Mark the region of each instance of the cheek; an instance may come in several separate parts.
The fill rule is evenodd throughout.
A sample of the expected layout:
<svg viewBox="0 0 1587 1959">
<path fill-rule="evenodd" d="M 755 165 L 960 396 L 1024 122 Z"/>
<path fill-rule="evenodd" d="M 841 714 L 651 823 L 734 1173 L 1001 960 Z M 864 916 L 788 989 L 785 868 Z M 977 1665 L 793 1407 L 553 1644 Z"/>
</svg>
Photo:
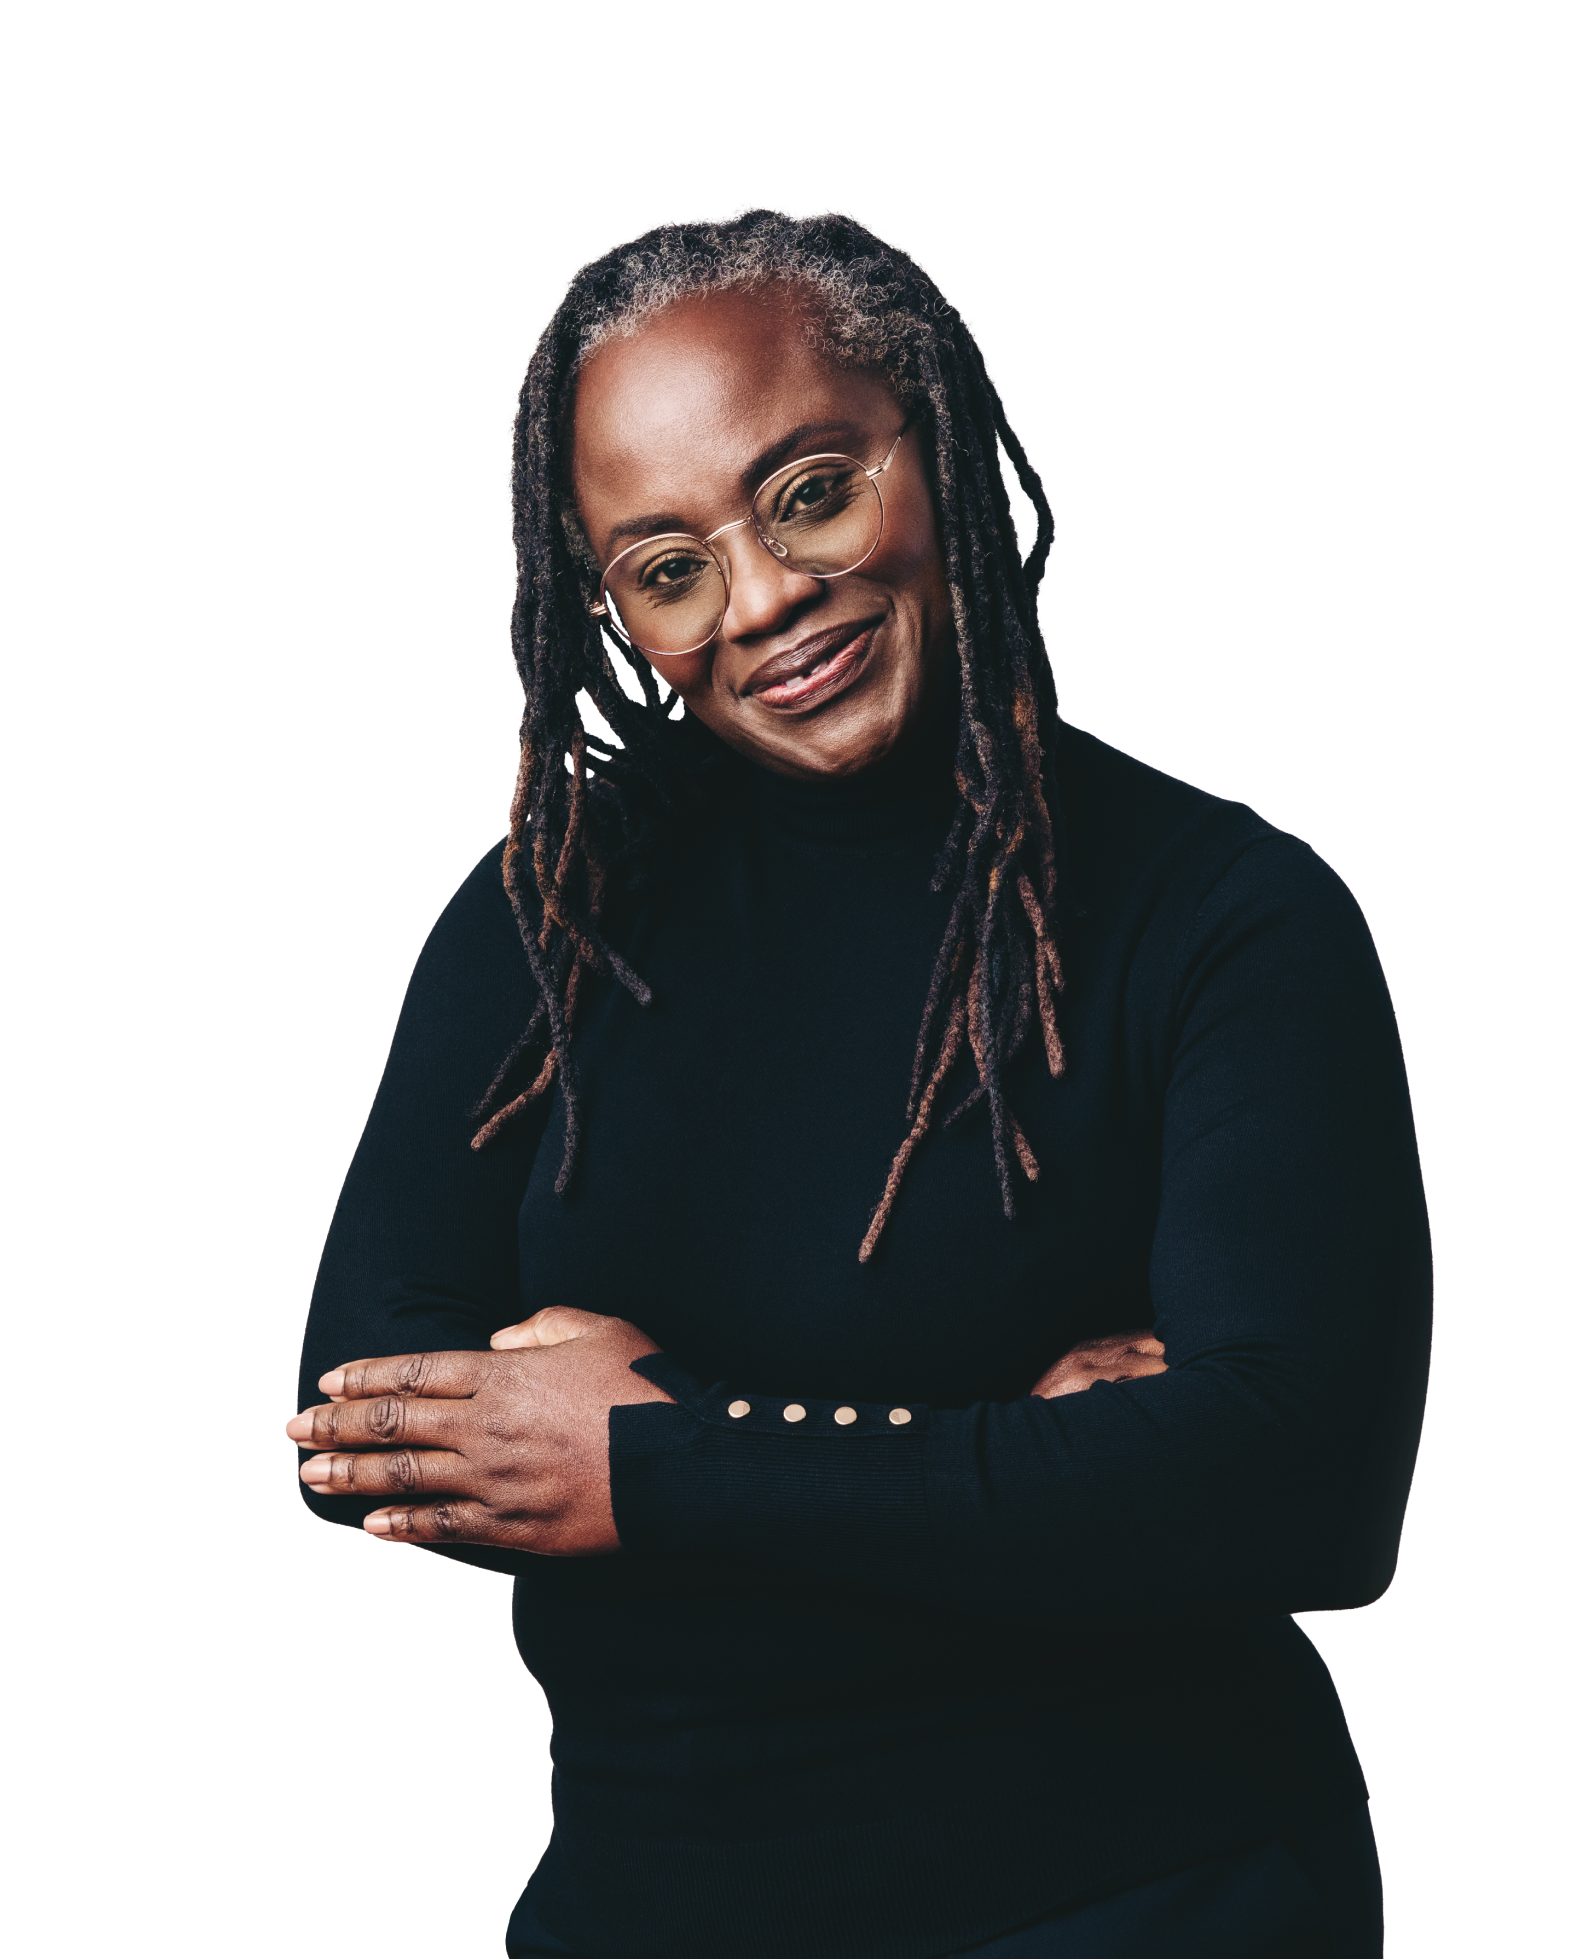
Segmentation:
<svg viewBox="0 0 1587 1959">
<path fill-rule="evenodd" d="M 659 684 L 680 694 L 687 700 L 708 688 L 713 664 L 711 649 L 706 648 L 697 653 L 672 657 L 646 658 Z"/>
<path fill-rule="evenodd" d="M 946 583 L 934 509 L 923 492 L 888 507 L 884 534 L 875 560 L 873 575 L 892 586 L 899 595 L 910 597 L 926 605 Z"/>
</svg>

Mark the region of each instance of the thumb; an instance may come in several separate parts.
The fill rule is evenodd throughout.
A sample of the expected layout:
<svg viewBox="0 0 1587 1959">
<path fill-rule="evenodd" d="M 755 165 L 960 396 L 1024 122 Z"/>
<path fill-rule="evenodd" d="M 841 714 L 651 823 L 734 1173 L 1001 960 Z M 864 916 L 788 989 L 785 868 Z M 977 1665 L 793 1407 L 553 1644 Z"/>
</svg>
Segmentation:
<svg viewBox="0 0 1587 1959">
<path fill-rule="evenodd" d="M 566 1306 L 557 1305 L 543 1309 L 526 1320 L 498 1331 L 491 1336 L 490 1347 L 495 1350 L 552 1346 L 576 1339 L 608 1323 L 609 1317 Z"/>
</svg>

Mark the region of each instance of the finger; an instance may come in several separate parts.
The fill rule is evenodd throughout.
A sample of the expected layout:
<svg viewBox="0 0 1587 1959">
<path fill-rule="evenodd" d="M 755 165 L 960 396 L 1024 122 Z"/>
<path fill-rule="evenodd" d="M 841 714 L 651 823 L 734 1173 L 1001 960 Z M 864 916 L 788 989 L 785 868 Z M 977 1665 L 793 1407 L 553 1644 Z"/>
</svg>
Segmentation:
<svg viewBox="0 0 1587 1959">
<path fill-rule="evenodd" d="M 1109 1371 L 1093 1373 L 1082 1376 L 1068 1376 L 1043 1390 L 1042 1398 L 1051 1399 L 1084 1392 L 1101 1382 L 1115 1384 L 1142 1377 L 1131 1373 Z"/>
<path fill-rule="evenodd" d="M 416 1506 L 396 1506 L 371 1513 L 364 1521 L 365 1532 L 391 1541 L 419 1543 L 496 1543 L 504 1540 L 499 1526 L 483 1504 L 465 1500 Z"/>
<path fill-rule="evenodd" d="M 389 1448 L 402 1445 L 451 1447 L 457 1443 L 465 1416 L 466 1404 L 456 1400 L 436 1400 L 400 1394 L 385 1394 L 362 1400 L 344 1400 L 304 1410 L 287 1425 L 287 1433 L 299 1446 L 323 1450 L 362 1448 Z"/>
<path fill-rule="evenodd" d="M 465 1398 L 476 1391 L 488 1364 L 483 1354 L 465 1351 L 444 1351 L 360 1360 L 331 1369 L 318 1382 L 321 1393 L 341 1399 L 388 1393 Z"/>
<path fill-rule="evenodd" d="M 557 1345 L 579 1337 L 608 1323 L 609 1317 L 580 1309 L 557 1305 L 543 1309 L 529 1318 L 492 1335 L 490 1345 L 495 1350 Z"/>
<path fill-rule="evenodd" d="M 1086 1391 L 1094 1382 L 1097 1377 L 1093 1374 L 1070 1369 L 1061 1371 L 1041 1386 L 1038 1391 L 1045 1398 L 1051 1399 Z"/>
<path fill-rule="evenodd" d="M 1073 1352 L 1054 1365 L 1031 1391 L 1033 1396 L 1048 1399 L 1084 1391 L 1099 1381 L 1116 1381 L 1149 1377 L 1168 1371 L 1167 1363 L 1157 1356 L 1132 1350 L 1105 1354 Z"/>
<path fill-rule="evenodd" d="M 316 1455 L 302 1465 L 300 1479 L 318 1494 L 344 1496 L 399 1495 L 412 1498 L 434 1494 L 467 1494 L 468 1465 L 457 1452 L 401 1449 L 388 1452 Z"/>
<path fill-rule="evenodd" d="M 1077 1392 L 1101 1382 L 1117 1383 L 1154 1376 L 1169 1371 L 1164 1361 L 1148 1355 L 1125 1354 L 1105 1362 L 1098 1362 L 1087 1367 L 1082 1378 L 1077 1379 L 1072 1385 L 1059 1388 L 1059 1392 Z"/>
</svg>

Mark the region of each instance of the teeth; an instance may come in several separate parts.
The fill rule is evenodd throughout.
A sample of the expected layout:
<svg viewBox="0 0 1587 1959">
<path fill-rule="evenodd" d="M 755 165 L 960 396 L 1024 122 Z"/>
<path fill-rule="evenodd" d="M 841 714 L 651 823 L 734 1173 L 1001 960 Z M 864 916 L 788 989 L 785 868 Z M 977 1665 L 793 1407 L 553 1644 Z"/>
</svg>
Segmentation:
<svg viewBox="0 0 1587 1959">
<path fill-rule="evenodd" d="M 808 667 L 775 683 L 775 688 L 790 688 L 825 670 L 831 663 L 835 655 L 825 655 L 820 657 Z"/>
</svg>

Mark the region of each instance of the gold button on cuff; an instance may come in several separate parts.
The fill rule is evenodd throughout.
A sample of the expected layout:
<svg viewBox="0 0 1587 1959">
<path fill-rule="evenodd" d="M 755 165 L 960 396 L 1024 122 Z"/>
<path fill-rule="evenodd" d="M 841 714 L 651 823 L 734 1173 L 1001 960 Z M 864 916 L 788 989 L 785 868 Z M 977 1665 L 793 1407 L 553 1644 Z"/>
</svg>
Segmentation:
<svg viewBox="0 0 1587 1959">
<path fill-rule="evenodd" d="M 843 1406 L 835 1410 L 833 1419 L 837 1423 L 844 1426 L 852 1424 L 857 1420 L 857 1412 L 853 1407 Z"/>
<path fill-rule="evenodd" d="M 901 1407 L 896 1407 L 890 1411 L 888 1419 L 890 1423 L 896 1426 L 907 1425 L 912 1419 L 912 1415 L 909 1409 Z"/>
<path fill-rule="evenodd" d="M 750 1404 L 741 1398 L 729 1404 L 728 1409 L 729 1415 L 736 1419 L 744 1417 L 751 1412 Z"/>
<path fill-rule="evenodd" d="M 807 1411 L 803 1405 L 796 1403 L 790 1403 L 785 1408 L 782 1415 L 787 1422 L 797 1422 L 805 1419 Z"/>
</svg>

